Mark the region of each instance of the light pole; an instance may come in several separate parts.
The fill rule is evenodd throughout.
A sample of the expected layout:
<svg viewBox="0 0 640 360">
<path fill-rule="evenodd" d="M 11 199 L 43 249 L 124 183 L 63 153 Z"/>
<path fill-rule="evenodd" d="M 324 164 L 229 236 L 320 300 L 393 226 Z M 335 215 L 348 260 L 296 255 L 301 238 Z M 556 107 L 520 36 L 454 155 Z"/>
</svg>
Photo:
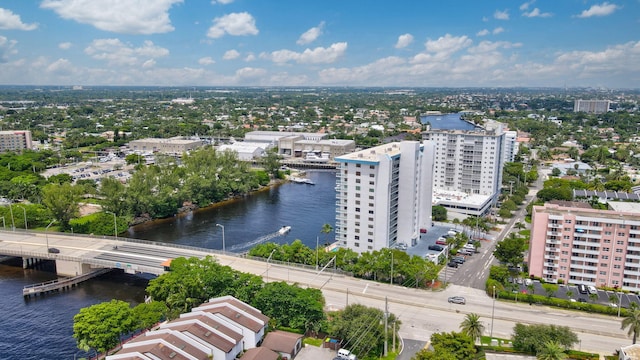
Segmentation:
<svg viewBox="0 0 640 360">
<path fill-rule="evenodd" d="M 391 256 L 390 279 L 390 285 L 393 285 L 393 268 L 394 262 L 393 249 L 391 249 Z"/>
<path fill-rule="evenodd" d="M 317 235 L 316 240 L 316 271 L 318 270 L 319 264 L 319 256 L 318 252 L 319 242 L 319 238 Z"/>
<path fill-rule="evenodd" d="M 1 216 L 3 224 L 3 229 L 6 229 L 5 218 L 4 216 Z"/>
<path fill-rule="evenodd" d="M 268 258 L 267 259 L 266 279 L 267 284 L 269 281 L 269 274 L 268 276 L 269 268 L 269 262 L 272 256 L 276 250 L 277 249 L 273 249 L 270 254 Z"/>
<path fill-rule="evenodd" d="M 113 215 L 114 223 L 114 236 L 117 241 L 117 217 L 115 213 L 110 211 L 105 211 L 106 213 L 111 214 Z"/>
<path fill-rule="evenodd" d="M 49 247 L 48 234 L 47 232 L 49 228 L 56 220 L 54 219 L 49 223 L 45 229 L 45 234 L 46 242 L 47 252 L 49 251 Z"/>
<path fill-rule="evenodd" d="M 24 220 L 25 230 L 28 230 L 27 221 L 26 209 L 23 207 L 19 207 L 23 210 L 24 216 Z"/>
<path fill-rule="evenodd" d="M 223 228 L 222 229 L 222 242 L 223 250 L 222 248 L 223 254 L 226 253 L 225 240 L 225 230 L 224 226 L 220 224 L 216 224 L 215 226 Z"/>
<path fill-rule="evenodd" d="M 492 339 L 493 330 L 494 324 L 495 303 L 496 295 L 496 288 L 494 284 L 493 287 L 493 299 L 492 312 L 492 316 L 490 334 L 490 339 Z"/>
<path fill-rule="evenodd" d="M 12 209 L 12 205 L 10 201 L 9 205 L 10 209 L 10 213 L 12 222 L 12 231 L 15 231 L 15 223 Z"/>
</svg>

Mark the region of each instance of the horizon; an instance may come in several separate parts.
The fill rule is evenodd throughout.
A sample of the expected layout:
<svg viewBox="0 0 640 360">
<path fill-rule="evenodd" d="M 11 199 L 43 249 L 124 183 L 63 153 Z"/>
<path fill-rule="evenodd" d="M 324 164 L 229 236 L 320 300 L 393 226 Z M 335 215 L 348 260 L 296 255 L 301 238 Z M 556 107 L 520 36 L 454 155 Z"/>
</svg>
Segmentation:
<svg viewBox="0 0 640 360">
<path fill-rule="evenodd" d="M 318 0 L 312 1 L 280 0 L 276 2 L 244 0 L 43 0 L 37 1 L 5 0 L 0 7 L 0 84 L 20 86 L 94 86 L 301 87 L 466 88 L 579 88 L 636 89 L 640 81 L 640 33 L 628 30 L 640 25 L 640 1 L 566 1 L 536 0 L 513 2 L 503 0 L 431 2 L 372 0 L 364 5 L 358 1 Z"/>
</svg>

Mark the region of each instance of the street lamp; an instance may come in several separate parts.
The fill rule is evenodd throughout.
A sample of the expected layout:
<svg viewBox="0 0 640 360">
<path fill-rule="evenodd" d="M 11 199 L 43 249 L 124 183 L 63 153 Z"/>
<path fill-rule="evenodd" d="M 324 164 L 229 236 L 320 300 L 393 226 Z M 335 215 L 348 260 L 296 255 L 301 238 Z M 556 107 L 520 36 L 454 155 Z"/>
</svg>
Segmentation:
<svg viewBox="0 0 640 360">
<path fill-rule="evenodd" d="M 11 202 L 9 202 L 10 212 L 12 223 L 12 231 L 15 231 L 15 223 L 12 209 L 12 205 Z"/>
<path fill-rule="evenodd" d="M 493 299 L 492 312 L 492 316 L 490 333 L 490 337 L 492 340 L 493 336 L 492 338 L 494 323 L 495 304 L 496 294 L 496 287 L 497 286 L 493 285 Z"/>
<path fill-rule="evenodd" d="M 49 251 L 49 247 L 48 234 L 47 232 L 49 228 L 56 220 L 54 219 L 46 226 L 45 230 L 45 234 L 46 242 L 47 252 Z"/>
<path fill-rule="evenodd" d="M 269 262 L 272 256 L 276 250 L 277 249 L 273 249 L 268 258 L 267 259 L 266 279 L 267 284 L 269 281 L 268 270 L 269 272 Z"/>
<path fill-rule="evenodd" d="M 114 221 L 114 236 L 116 239 L 117 241 L 117 217 L 115 213 L 110 211 L 105 211 L 106 213 L 111 214 L 113 215 Z"/>
<path fill-rule="evenodd" d="M 28 230 L 27 221 L 26 209 L 23 207 L 19 207 L 23 210 L 24 216 L 24 220 L 25 230 Z"/>
<path fill-rule="evenodd" d="M 222 236 L 223 254 L 226 253 L 225 240 L 225 228 L 224 226 L 220 224 L 216 224 L 215 226 L 223 228 L 222 229 Z"/>
</svg>

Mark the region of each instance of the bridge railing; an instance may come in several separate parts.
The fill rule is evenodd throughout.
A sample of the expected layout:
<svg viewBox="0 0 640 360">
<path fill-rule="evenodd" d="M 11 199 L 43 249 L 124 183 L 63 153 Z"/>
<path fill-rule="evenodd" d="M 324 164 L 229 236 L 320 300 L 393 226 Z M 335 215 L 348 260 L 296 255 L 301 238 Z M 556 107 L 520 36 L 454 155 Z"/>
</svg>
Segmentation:
<svg viewBox="0 0 640 360">
<path fill-rule="evenodd" d="M 294 267 L 312 272 L 316 272 L 322 268 L 321 265 L 317 270 L 315 265 L 311 265 L 295 263 L 283 261 L 275 260 L 269 260 L 269 264 L 281 265 L 282 266 Z M 325 273 L 332 273 L 340 275 L 352 276 L 352 273 L 344 271 L 338 268 L 329 267 L 324 270 Z M 266 258 L 251 256 L 245 254 L 243 255 L 238 254 L 237 256 L 256 261 L 267 262 Z"/>
</svg>

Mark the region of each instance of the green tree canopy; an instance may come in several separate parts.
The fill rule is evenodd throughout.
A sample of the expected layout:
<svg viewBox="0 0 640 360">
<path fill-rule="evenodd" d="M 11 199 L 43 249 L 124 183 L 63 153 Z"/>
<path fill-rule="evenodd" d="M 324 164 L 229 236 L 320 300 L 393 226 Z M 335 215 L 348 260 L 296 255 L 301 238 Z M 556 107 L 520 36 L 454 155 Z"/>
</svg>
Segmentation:
<svg viewBox="0 0 640 360">
<path fill-rule="evenodd" d="M 70 220 L 78 215 L 80 197 L 82 194 L 82 189 L 69 183 L 63 183 L 61 184 L 48 184 L 43 189 L 43 197 L 42 201 L 44 206 L 46 207 L 53 217 L 60 225 L 62 229 L 68 229 Z"/>
<path fill-rule="evenodd" d="M 546 325 L 537 324 L 531 325 L 526 325 L 518 323 L 514 326 L 512 338 L 514 349 L 529 353 L 536 354 L 542 350 L 546 342 L 555 342 L 568 349 L 578 342 L 578 336 L 566 326 Z"/>
<path fill-rule="evenodd" d="M 503 264 L 510 266 L 517 266 L 521 264 L 524 260 L 524 252 L 526 244 L 524 239 L 518 236 L 511 232 L 510 235 L 501 241 L 497 243 L 494 252 L 494 256 Z"/>
<path fill-rule="evenodd" d="M 460 326 L 461 332 L 466 335 L 470 337 L 475 343 L 481 338 L 483 333 L 485 329 L 484 326 L 480 320 L 480 315 L 473 313 L 468 313 Z"/>
<path fill-rule="evenodd" d="M 132 314 L 132 311 L 128 303 L 118 300 L 111 300 L 113 301 L 97 304 L 89 307 L 83 308 L 74 316 L 73 335 L 77 342 L 78 348 L 87 351 L 94 349 L 101 353 L 105 353 L 119 344 L 122 335 L 129 333 L 135 329 L 135 320 Z"/>
</svg>

